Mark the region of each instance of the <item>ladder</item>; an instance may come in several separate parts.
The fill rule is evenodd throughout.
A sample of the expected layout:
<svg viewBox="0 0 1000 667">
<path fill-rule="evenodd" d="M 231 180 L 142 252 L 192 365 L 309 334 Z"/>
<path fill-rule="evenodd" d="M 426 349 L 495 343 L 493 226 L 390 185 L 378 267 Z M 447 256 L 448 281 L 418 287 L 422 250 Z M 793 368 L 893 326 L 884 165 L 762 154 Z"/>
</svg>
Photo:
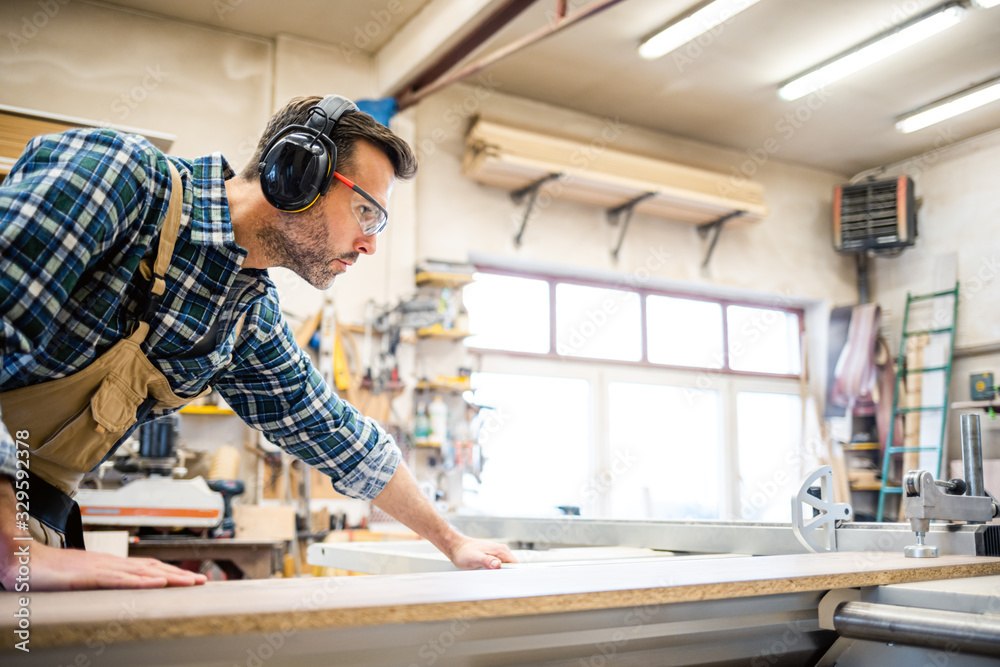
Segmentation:
<svg viewBox="0 0 1000 667">
<path fill-rule="evenodd" d="M 893 455 L 914 452 L 933 451 L 937 453 L 937 462 L 932 473 L 937 477 L 943 457 L 948 400 L 954 350 L 959 296 L 959 282 L 953 289 L 922 295 L 912 295 L 908 292 L 905 306 L 898 367 L 893 394 L 891 419 L 882 464 L 882 473 L 876 521 L 883 521 L 886 497 L 891 494 L 901 494 L 903 490 L 901 486 L 889 485 L 889 474 Z M 937 446 L 893 446 L 897 417 L 905 413 L 941 411 L 941 427 Z M 943 401 L 941 405 L 935 405 L 899 408 L 900 386 L 908 374 L 939 372 L 945 373 L 943 392 Z M 948 334 L 950 341 L 946 364 L 935 366 L 925 366 L 918 368 L 907 368 L 906 361 L 907 340 L 918 335 Z M 953 297 L 953 306 L 950 326 L 916 331 L 908 331 L 911 304 L 918 302 Z"/>
</svg>

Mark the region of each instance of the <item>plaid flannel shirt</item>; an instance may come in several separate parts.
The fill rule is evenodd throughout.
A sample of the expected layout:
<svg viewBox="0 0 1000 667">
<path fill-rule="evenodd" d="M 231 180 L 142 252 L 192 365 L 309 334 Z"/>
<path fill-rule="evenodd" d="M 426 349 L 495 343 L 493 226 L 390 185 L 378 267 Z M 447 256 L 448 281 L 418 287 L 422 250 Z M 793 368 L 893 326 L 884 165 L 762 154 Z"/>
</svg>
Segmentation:
<svg viewBox="0 0 1000 667">
<path fill-rule="evenodd" d="M 276 291 L 265 270 L 240 269 L 247 252 L 235 243 L 224 183 L 235 174 L 220 153 L 189 161 L 163 155 L 143 138 L 106 130 L 75 130 L 37 137 L 29 144 L 0 188 L 0 390 L 9 390 L 69 375 L 83 368 L 132 331 L 146 293 L 136 272 L 140 259 L 154 254 L 171 187 L 168 158 L 182 176 L 184 195 L 182 227 L 166 277 L 167 288 L 142 351 L 166 377 L 176 395 L 193 397 L 211 383 L 244 421 L 263 432 L 274 443 L 330 476 L 337 491 L 357 498 L 375 498 L 392 476 L 401 458 L 394 440 L 376 423 L 336 396 L 297 344 L 280 310 Z M 16 417 L 4 415 L 0 430 L 0 473 L 14 476 Z M 195 347 L 218 319 L 218 333 L 211 353 Z M 235 322 L 243 312 L 247 315 L 238 341 L 234 340 Z"/>
</svg>

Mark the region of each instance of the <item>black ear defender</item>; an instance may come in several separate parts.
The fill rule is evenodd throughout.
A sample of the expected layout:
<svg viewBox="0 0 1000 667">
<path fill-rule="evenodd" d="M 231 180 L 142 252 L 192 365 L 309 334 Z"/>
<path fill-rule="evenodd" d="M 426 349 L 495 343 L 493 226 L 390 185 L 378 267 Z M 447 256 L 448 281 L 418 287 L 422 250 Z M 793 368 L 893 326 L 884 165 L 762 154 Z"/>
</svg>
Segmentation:
<svg viewBox="0 0 1000 667">
<path fill-rule="evenodd" d="M 299 212 L 307 209 L 329 189 L 336 168 L 337 150 L 331 138 L 334 126 L 344 113 L 358 111 L 358 107 L 351 101 L 338 95 L 328 95 L 317 105 L 311 108 L 305 125 L 297 124 L 288 125 L 275 135 L 263 152 L 259 166 L 259 175 L 263 195 L 268 202 L 280 210 L 290 212 Z"/>
</svg>

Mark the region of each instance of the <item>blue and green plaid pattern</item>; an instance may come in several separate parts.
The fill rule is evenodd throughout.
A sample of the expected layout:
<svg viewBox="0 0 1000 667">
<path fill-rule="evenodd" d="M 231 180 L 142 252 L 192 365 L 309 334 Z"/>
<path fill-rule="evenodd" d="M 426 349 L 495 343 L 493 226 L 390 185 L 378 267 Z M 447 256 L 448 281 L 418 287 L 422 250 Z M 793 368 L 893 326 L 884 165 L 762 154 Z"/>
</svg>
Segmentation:
<svg viewBox="0 0 1000 667">
<path fill-rule="evenodd" d="M 168 379 L 176 395 L 194 397 L 210 383 L 248 424 L 260 430 L 274 443 L 330 476 L 337 491 L 353 497 L 373 498 L 383 489 L 400 462 L 399 449 L 381 427 L 335 395 L 297 344 L 279 308 L 277 292 L 266 270 L 240 269 L 246 253 L 234 240 L 224 182 L 235 174 L 220 153 L 189 161 L 165 156 L 143 138 L 106 130 L 75 130 L 37 137 L 28 145 L 0 189 L 0 389 L 9 390 L 69 375 L 83 368 L 132 331 L 146 295 L 136 271 L 142 257 L 155 255 L 160 223 L 167 208 L 171 181 L 166 159 L 171 160 L 183 179 L 184 195 L 182 226 L 167 277 L 167 290 L 153 319 L 143 352 Z M 0 474 L 14 475 L 16 419 L 5 416 L 0 428 Z M 208 354 L 195 347 L 218 319 L 219 325 L 214 347 Z M 235 322 L 243 312 L 247 315 L 238 343 L 234 339 Z"/>
</svg>

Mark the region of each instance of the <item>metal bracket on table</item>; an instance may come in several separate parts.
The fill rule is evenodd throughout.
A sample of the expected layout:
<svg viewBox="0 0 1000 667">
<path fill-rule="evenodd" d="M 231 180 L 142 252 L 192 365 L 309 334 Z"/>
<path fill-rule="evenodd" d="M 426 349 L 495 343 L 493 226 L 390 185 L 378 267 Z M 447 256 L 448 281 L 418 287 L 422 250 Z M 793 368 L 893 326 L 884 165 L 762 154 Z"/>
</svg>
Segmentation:
<svg viewBox="0 0 1000 667">
<path fill-rule="evenodd" d="M 636 197 L 629 201 L 614 208 L 606 210 L 606 213 L 609 224 L 616 225 L 622 222 L 622 228 L 615 246 L 612 252 L 612 257 L 617 260 L 629 224 L 635 207 L 640 203 L 645 200 L 656 195 L 656 192 L 647 192 Z"/>
<path fill-rule="evenodd" d="M 836 529 L 840 524 L 853 519 L 853 511 L 849 503 L 832 503 L 832 466 L 825 465 L 816 469 L 805 479 L 797 493 L 792 499 L 792 526 L 794 535 L 807 550 L 816 553 L 824 551 L 837 551 L 838 547 L 837 542 Z M 803 503 L 817 510 L 818 514 L 808 518 L 803 515 Z M 820 497 L 812 496 L 808 490 L 820 479 Z"/>
<path fill-rule="evenodd" d="M 702 264 L 702 268 L 706 268 L 714 251 L 723 226 L 728 221 L 736 218 L 745 214 L 746 212 L 741 210 L 737 210 L 722 216 L 714 221 L 697 226 L 698 233 L 703 239 L 711 231 L 715 231 Z"/>
<path fill-rule="evenodd" d="M 514 238 L 514 243 L 516 247 L 520 246 L 521 242 L 527 223 L 536 203 L 538 193 L 541 187 L 550 181 L 561 178 L 563 174 L 559 173 L 551 173 L 521 188 L 510 193 L 510 197 L 515 204 L 520 204 L 527 196 L 528 200 L 524 210 L 522 221 L 517 233 Z"/>
</svg>

